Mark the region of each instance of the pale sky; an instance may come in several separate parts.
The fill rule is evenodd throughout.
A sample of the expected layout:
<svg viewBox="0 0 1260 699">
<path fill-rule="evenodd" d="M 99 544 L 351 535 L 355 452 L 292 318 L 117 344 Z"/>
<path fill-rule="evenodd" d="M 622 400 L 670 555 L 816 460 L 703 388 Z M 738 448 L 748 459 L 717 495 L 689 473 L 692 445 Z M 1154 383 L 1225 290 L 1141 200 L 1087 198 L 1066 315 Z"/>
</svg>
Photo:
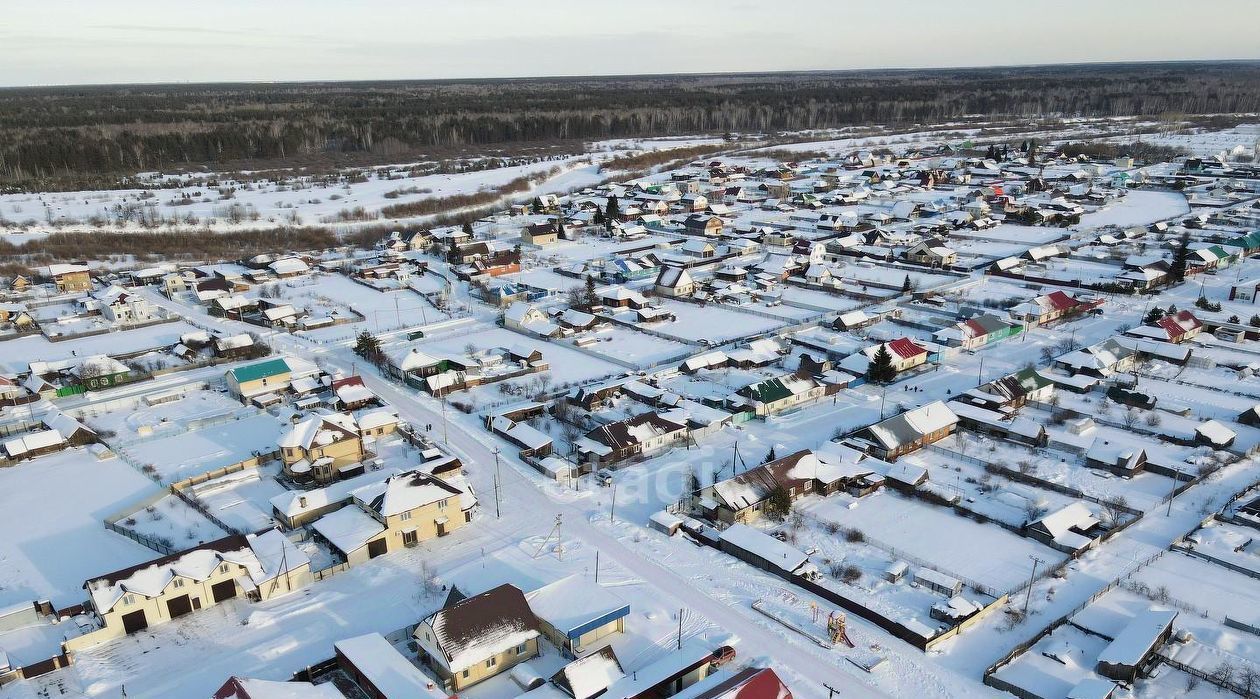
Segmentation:
<svg viewBox="0 0 1260 699">
<path fill-rule="evenodd" d="M 363 80 L 974 66 L 1089 62 L 1260 58 L 1260 0 L 759 0 L 409 0 L 212 0 L 204 3 L 179 0 L 0 0 L 0 85 L 252 81 Z"/>
</svg>

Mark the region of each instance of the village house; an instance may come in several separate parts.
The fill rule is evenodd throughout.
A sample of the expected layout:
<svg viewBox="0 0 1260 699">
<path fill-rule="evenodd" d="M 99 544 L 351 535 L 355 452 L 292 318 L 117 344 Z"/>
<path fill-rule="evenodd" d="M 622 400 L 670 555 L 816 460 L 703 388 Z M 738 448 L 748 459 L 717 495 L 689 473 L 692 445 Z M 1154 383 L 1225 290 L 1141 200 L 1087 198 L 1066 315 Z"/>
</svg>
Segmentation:
<svg viewBox="0 0 1260 699">
<path fill-rule="evenodd" d="M 321 484 L 335 479 L 342 467 L 361 462 L 365 454 L 357 425 L 352 416 L 342 413 L 325 413 L 310 415 L 296 423 L 279 437 L 277 442 L 286 475 L 298 480 L 312 479 Z"/>
<path fill-rule="evenodd" d="M 603 425 L 589 431 L 576 445 L 579 457 L 584 464 L 605 465 L 618 462 L 634 456 L 652 454 L 669 448 L 687 437 L 688 429 L 685 425 L 674 422 L 655 412 L 646 412 L 631 418 Z"/>
<path fill-rule="evenodd" d="M 946 245 L 934 245 L 924 241 L 908 249 L 903 255 L 907 261 L 935 267 L 952 266 L 957 260 L 957 253 Z"/>
<path fill-rule="evenodd" d="M 735 394 L 747 401 L 757 416 L 763 417 L 775 414 L 823 397 L 826 393 L 826 386 L 812 377 L 793 374 L 787 374 L 783 376 L 764 380 L 739 389 Z"/>
<path fill-rule="evenodd" d="M 98 308 L 102 316 L 116 324 L 125 325 L 145 322 L 159 318 L 159 311 L 148 299 L 116 285 L 112 285 L 92 295 L 94 300 L 93 305 Z"/>
<path fill-rule="evenodd" d="M 944 438 L 953 432 L 958 423 L 958 416 L 941 401 L 935 401 L 861 429 L 854 433 L 854 439 L 876 457 L 890 461 Z"/>
<path fill-rule="evenodd" d="M 1010 314 L 1014 319 L 1033 325 L 1041 325 L 1063 317 L 1077 314 L 1096 306 L 1101 302 L 1086 302 L 1070 296 L 1062 291 L 1055 291 L 1048 294 L 1038 296 L 1031 300 L 1020 304 L 1011 309 Z"/>
<path fill-rule="evenodd" d="M 898 374 L 927 363 L 928 351 L 910 339 L 903 337 L 883 344 L 865 348 L 862 353 L 868 362 L 873 362 L 881 346 L 890 354 L 893 368 Z"/>
<path fill-rule="evenodd" d="M 555 224 L 551 223 L 536 223 L 525 227 L 521 233 L 521 239 L 523 243 L 531 245 L 540 246 L 549 245 L 558 241 L 558 232 Z"/>
<path fill-rule="evenodd" d="M 504 584 L 483 593 L 456 601 L 423 620 L 412 635 L 419 647 L 419 660 L 435 672 L 445 683 L 448 690 L 458 692 L 506 671 L 540 654 L 539 623 L 521 590 L 509 584 Z"/>
<path fill-rule="evenodd" d="M 684 230 L 687 234 L 709 237 L 717 237 L 721 234 L 724 223 L 720 217 L 701 214 L 693 214 L 686 217 L 683 223 Z"/>
<path fill-rule="evenodd" d="M 438 537 L 444 536 L 471 522 L 476 499 L 472 492 L 461 487 L 462 477 L 456 474 L 447 479 L 419 469 L 394 474 L 356 489 L 350 494 L 355 507 L 343 507 L 321 517 L 312 524 L 313 530 L 333 547 L 348 564 L 356 565 L 370 559 Z"/>
<path fill-rule="evenodd" d="M 1137 613 L 1098 655 L 1096 669 L 1099 674 L 1109 679 L 1126 682 L 1134 682 L 1139 676 L 1147 673 L 1160 660 L 1156 651 L 1173 636 L 1173 623 L 1178 615 L 1178 611 L 1149 608 Z"/>
<path fill-rule="evenodd" d="M 268 393 L 277 393 L 286 390 L 294 380 L 318 374 L 319 370 L 314 364 L 294 357 L 287 357 L 273 359 L 229 370 L 225 376 L 230 393 L 242 399 L 249 399 Z"/>
<path fill-rule="evenodd" d="M 941 344 L 973 350 L 993 342 L 1017 335 L 1024 329 L 1022 325 L 1004 320 L 995 315 L 985 313 L 934 333 L 934 339 Z"/>
<path fill-rule="evenodd" d="M 301 589 L 311 583 L 310 562 L 306 555 L 276 529 L 257 534 L 229 536 L 151 561 L 87 580 L 84 584 L 93 607 L 103 623 L 102 641 L 130 634 L 242 595 L 258 601 Z"/>
<path fill-rule="evenodd" d="M 779 491 L 792 503 L 809 494 L 826 496 L 843 490 L 857 497 L 870 493 L 882 485 L 884 479 L 870 466 L 875 462 L 856 450 L 838 445 L 822 454 L 805 449 L 760 465 L 702 489 L 700 493 L 700 509 L 709 520 L 727 524 L 740 523 L 749 524 L 759 519 L 772 509 L 772 496 Z"/>
<path fill-rule="evenodd" d="M 560 335 L 560 327 L 550 319 L 548 315 L 536 305 L 522 301 L 515 301 L 504 311 L 503 320 L 504 327 L 514 330 L 543 337 L 554 337 Z"/>
<path fill-rule="evenodd" d="M 1101 528 L 1099 521 L 1082 502 L 1074 502 L 1054 512 L 1049 513 L 1028 524 L 1026 530 L 1028 536 L 1058 550 L 1074 555 L 1092 546 Z"/>
<path fill-rule="evenodd" d="M 695 283 L 687 270 L 681 267 L 665 266 L 661 269 L 654 286 L 655 292 L 663 296 L 674 297 L 682 297 L 691 296 L 695 291 Z"/>
<path fill-rule="evenodd" d="M 1180 310 L 1175 313 L 1162 316 L 1149 325 L 1145 325 L 1130 329 L 1125 333 L 1135 337 L 1148 338 L 1164 342 L 1179 344 L 1195 338 L 1202 332 L 1203 324 L 1194 314 L 1187 310 Z"/>
<path fill-rule="evenodd" d="M 216 357 L 229 360 L 242 359 L 253 356 L 255 352 L 255 343 L 251 334 L 243 333 L 225 337 L 216 337 L 213 341 L 213 352 Z"/>
<path fill-rule="evenodd" d="M 66 293 L 86 291 L 91 289 L 92 285 L 89 267 L 82 264 L 52 264 L 47 269 L 47 277 L 55 286 L 59 292 Z"/>
</svg>

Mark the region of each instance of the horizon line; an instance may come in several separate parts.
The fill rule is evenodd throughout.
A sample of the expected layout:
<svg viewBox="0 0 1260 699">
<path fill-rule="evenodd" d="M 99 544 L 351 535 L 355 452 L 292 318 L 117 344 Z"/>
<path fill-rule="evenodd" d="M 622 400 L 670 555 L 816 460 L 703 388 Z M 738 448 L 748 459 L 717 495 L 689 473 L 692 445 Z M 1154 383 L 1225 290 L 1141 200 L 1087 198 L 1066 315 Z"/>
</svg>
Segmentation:
<svg viewBox="0 0 1260 699">
<path fill-rule="evenodd" d="M 796 70 L 615 73 L 587 74 L 562 74 L 519 76 L 501 76 L 426 78 L 300 79 L 267 79 L 245 80 L 74 83 L 40 83 L 0 85 L 0 90 L 147 87 L 258 85 L 347 85 L 362 84 L 496 82 L 597 79 L 697 78 L 712 77 L 885 73 L 938 72 L 968 70 L 987 70 L 1121 66 L 1147 66 L 1201 64 L 1260 64 L 1260 57 L 1254 58 L 1214 58 L 1147 60 L 1080 61 L 1066 62 L 975 65 L 802 69 Z"/>
</svg>

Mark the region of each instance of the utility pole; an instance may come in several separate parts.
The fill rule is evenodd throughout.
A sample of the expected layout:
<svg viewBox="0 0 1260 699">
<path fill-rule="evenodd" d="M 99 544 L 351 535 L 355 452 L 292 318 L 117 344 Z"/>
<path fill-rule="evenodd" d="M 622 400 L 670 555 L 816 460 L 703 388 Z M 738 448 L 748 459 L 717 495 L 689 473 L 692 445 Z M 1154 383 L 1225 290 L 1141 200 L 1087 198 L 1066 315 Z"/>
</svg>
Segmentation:
<svg viewBox="0 0 1260 699">
<path fill-rule="evenodd" d="M 595 581 L 597 585 L 599 580 L 600 562 L 600 552 L 597 548 L 595 559 Z"/>
<path fill-rule="evenodd" d="M 443 441 L 444 445 L 448 444 L 447 433 L 446 403 L 446 398 L 443 394 L 442 401 L 442 419 Z"/>
<path fill-rule="evenodd" d="M 494 450 L 495 462 L 494 489 L 495 494 L 496 518 L 501 518 L 500 499 L 500 484 L 501 480 L 500 469 L 500 461 L 499 456 L 500 452 L 500 448 L 496 446 Z"/>
<path fill-rule="evenodd" d="M 680 651 L 682 644 L 682 626 L 684 609 L 680 608 L 679 612 L 678 621 L 677 647 Z"/>
<path fill-rule="evenodd" d="M 394 297 L 394 302 L 396 313 L 396 322 L 399 328 L 401 326 L 401 315 L 399 305 L 399 299 L 396 294 Z"/>
<path fill-rule="evenodd" d="M 1026 616 L 1033 587 L 1037 565 L 1043 561 L 1035 555 L 1030 555 L 1029 557 L 1033 563 L 1032 570 L 1024 607 L 1023 612 Z"/>
<path fill-rule="evenodd" d="M 616 498 L 616 489 L 617 485 L 615 479 L 612 485 L 612 497 L 610 511 L 610 524 L 614 521 Z"/>
<path fill-rule="evenodd" d="M 984 355 L 981 355 L 980 358 L 979 368 L 977 380 L 977 386 L 982 385 L 983 381 L 983 375 Z"/>
<path fill-rule="evenodd" d="M 886 400 L 887 384 L 882 387 L 881 399 L 880 414 L 880 420 L 882 421 L 885 416 L 885 402 Z"/>
<path fill-rule="evenodd" d="M 1166 513 L 1166 517 L 1170 517 L 1172 505 L 1176 495 L 1176 489 L 1179 483 L 1180 475 L 1179 471 L 1174 470 L 1174 474 L 1173 483 L 1170 489 L 1170 492 L 1168 500 L 1168 505 Z"/>
<path fill-rule="evenodd" d="M 824 683 L 823 686 L 828 690 L 829 694 L 829 699 L 833 699 L 836 694 L 840 693 L 840 691 L 834 688 L 828 684 Z"/>
</svg>

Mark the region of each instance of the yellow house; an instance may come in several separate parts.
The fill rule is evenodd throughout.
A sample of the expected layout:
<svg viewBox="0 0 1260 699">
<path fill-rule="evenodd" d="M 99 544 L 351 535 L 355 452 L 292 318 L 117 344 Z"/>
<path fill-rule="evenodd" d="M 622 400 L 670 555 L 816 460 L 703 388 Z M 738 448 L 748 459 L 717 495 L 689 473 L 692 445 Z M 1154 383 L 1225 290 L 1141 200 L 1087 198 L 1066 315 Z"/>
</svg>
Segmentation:
<svg viewBox="0 0 1260 699">
<path fill-rule="evenodd" d="M 270 392 L 285 390 L 293 378 L 291 368 L 285 358 L 276 358 L 229 370 L 226 374 L 226 382 L 231 394 L 246 399 Z"/>
<path fill-rule="evenodd" d="M 340 467 L 362 461 L 365 454 L 358 426 L 352 416 L 342 413 L 312 414 L 295 424 L 277 439 L 285 473 L 291 477 L 300 480 L 312 478 L 321 483 L 333 481 Z"/>
<path fill-rule="evenodd" d="M 104 575 L 84 582 L 93 606 L 103 623 L 103 630 L 92 634 L 94 642 L 115 638 L 175 619 L 203 608 L 241 596 L 256 600 L 264 600 L 303 588 L 312 581 L 309 558 L 277 530 L 273 529 L 260 534 L 230 536 L 152 561 Z"/>
<path fill-rule="evenodd" d="M 539 655 L 539 625 L 522 592 L 511 584 L 504 584 L 487 592 L 461 600 L 429 616 L 420 623 L 413 634 L 419 648 L 419 659 L 436 673 L 445 683 L 448 691 L 458 692 Z"/>
<path fill-rule="evenodd" d="M 447 535 L 471 521 L 476 498 L 459 477 L 454 484 L 427 472 L 412 470 L 392 475 L 379 482 L 363 486 L 352 492 L 353 505 L 323 516 L 313 524 L 314 530 L 337 550 L 348 563 L 356 565 L 381 555 L 434 538 Z"/>
<path fill-rule="evenodd" d="M 89 269 L 86 265 L 68 264 L 55 264 L 48 267 L 48 276 L 60 292 L 73 292 L 89 290 L 91 286 Z"/>
</svg>

